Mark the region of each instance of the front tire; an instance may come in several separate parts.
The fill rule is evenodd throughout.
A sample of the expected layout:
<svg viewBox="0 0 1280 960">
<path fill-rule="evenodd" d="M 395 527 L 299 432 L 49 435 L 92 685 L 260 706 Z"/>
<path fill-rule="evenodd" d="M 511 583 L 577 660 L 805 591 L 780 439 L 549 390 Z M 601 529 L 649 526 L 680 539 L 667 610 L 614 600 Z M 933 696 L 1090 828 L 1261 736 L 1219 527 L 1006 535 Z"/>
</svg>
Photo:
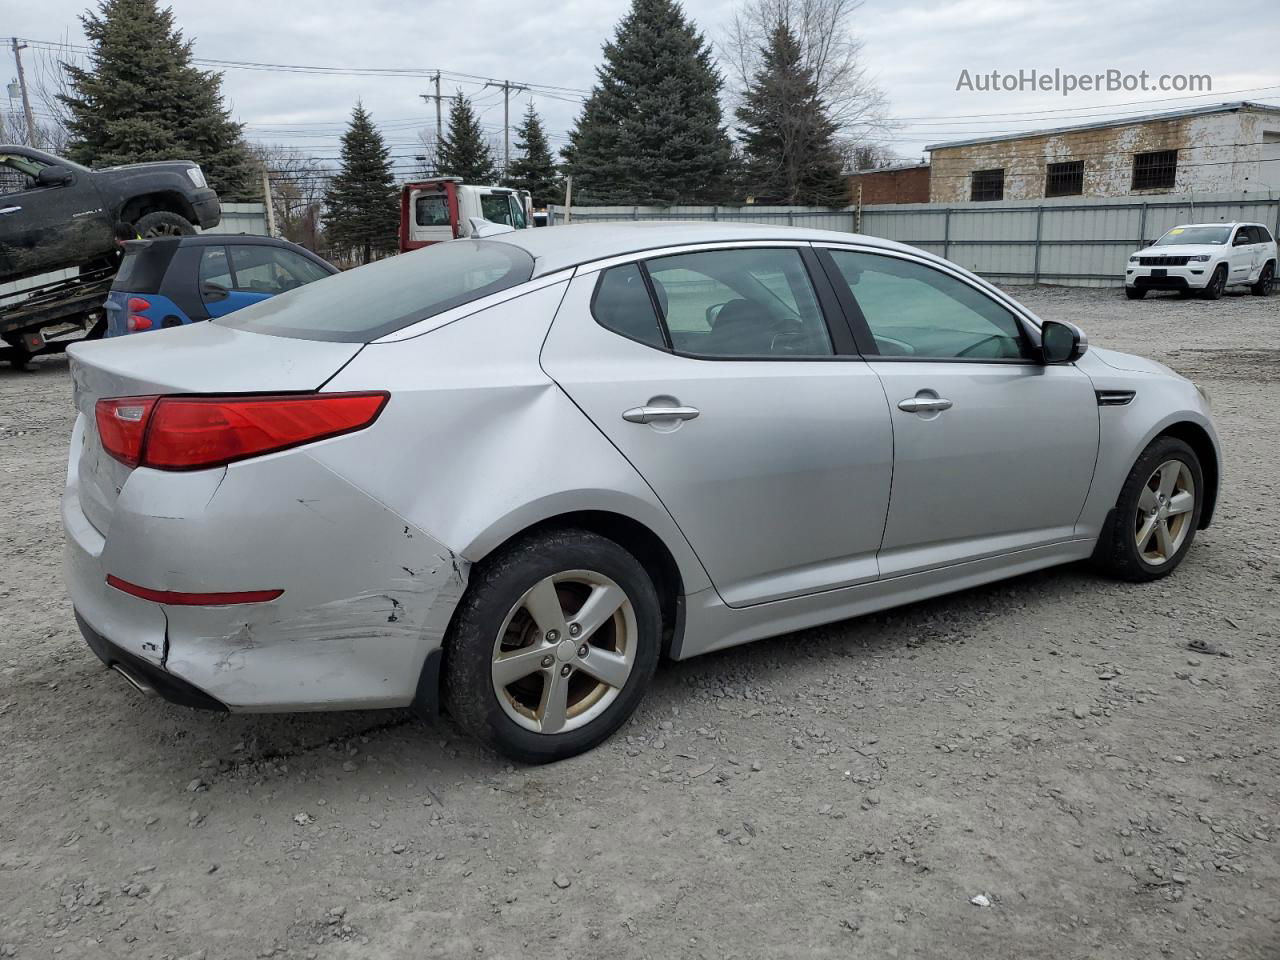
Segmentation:
<svg viewBox="0 0 1280 960">
<path fill-rule="evenodd" d="M 1225 265 L 1219 265 L 1215 271 L 1209 282 L 1203 290 L 1202 297 L 1207 300 L 1218 300 L 1222 295 L 1226 287 L 1227 281 L 1227 269 Z"/>
<path fill-rule="evenodd" d="M 1147 288 L 1125 287 L 1125 294 L 1128 300 L 1140 300 L 1144 298 L 1147 292 Z"/>
<path fill-rule="evenodd" d="M 614 733 L 638 706 L 656 669 L 661 645 L 661 612 L 654 584 L 640 563 L 617 543 L 584 529 L 565 529 L 530 535 L 477 566 L 445 642 L 443 698 L 447 711 L 464 731 L 511 758 L 528 763 L 543 763 L 567 758 L 591 749 Z"/>
<path fill-rule="evenodd" d="M 1264 267 L 1258 281 L 1250 287 L 1253 295 L 1264 297 L 1269 296 L 1274 286 L 1275 278 L 1275 266 L 1274 262 L 1268 262 Z"/>
<path fill-rule="evenodd" d="M 1179 566 L 1193 542 L 1200 520 L 1205 489 L 1202 466 L 1196 453 L 1188 444 L 1174 437 L 1163 436 L 1155 439 L 1139 456 L 1123 486 L 1115 508 L 1109 517 L 1092 557 L 1094 565 L 1110 576 L 1135 582 L 1147 582 L 1167 576 Z"/>
<path fill-rule="evenodd" d="M 142 217 L 133 225 L 138 236 L 145 239 L 159 237 L 187 236 L 195 234 L 195 227 L 185 218 L 178 214 L 168 211 L 155 211 Z"/>
</svg>

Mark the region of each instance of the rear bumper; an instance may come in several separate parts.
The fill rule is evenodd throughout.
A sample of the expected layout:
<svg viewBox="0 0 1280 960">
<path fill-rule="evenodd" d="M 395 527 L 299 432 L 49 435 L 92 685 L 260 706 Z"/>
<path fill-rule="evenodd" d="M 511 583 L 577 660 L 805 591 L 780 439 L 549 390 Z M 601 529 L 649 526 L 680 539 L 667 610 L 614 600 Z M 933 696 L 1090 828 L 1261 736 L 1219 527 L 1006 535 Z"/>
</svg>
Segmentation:
<svg viewBox="0 0 1280 960">
<path fill-rule="evenodd" d="M 78 460 L 85 433 L 78 423 L 62 511 L 66 532 L 65 577 L 72 604 L 94 651 L 167 698 L 241 713 L 424 706 L 419 681 L 431 653 L 438 649 L 465 583 L 467 564 L 442 545 L 311 458 L 303 448 L 217 470 L 173 473 L 138 468 L 126 477 L 114 504 L 88 509 L 108 531 L 104 537 L 82 509 Z M 285 591 L 272 601 L 201 607 L 149 601 L 106 585 L 108 573 L 150 589 L 196 593 L 274 588 Z"/>
<path fill-rule="evenodd" d="M 134 686 L 140 686 L 173 703 L 198 709 L 227 712 L 227 706 L 196 687 L 113 644 L 90 626 L 76 610 L 75 615 L 78 627 L 91 650 L 95 653 L 105 666 L 119 670 Z"/>
</svg>

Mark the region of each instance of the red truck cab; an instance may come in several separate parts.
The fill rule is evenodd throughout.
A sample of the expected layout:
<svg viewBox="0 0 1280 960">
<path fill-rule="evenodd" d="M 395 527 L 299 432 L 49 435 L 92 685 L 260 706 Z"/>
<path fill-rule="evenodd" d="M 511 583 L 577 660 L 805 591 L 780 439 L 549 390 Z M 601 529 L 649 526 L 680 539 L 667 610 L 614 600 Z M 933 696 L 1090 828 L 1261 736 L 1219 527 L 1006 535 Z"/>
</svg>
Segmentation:
<svg viewBox="0 0 1280 960">
<path fill-rule="evenodd" d="M 532 223 L 531 199 L 527 192 L 499 186 L 465 185 L 460 178 L 437 177 L 405 183 L 401 189 L 401 208 L 399 246 L 402 252 L 453 239 L 470 236 L 472 232 L 471 219 L 480 219 L 518 229 L 527 229 Z"/>
</svg>

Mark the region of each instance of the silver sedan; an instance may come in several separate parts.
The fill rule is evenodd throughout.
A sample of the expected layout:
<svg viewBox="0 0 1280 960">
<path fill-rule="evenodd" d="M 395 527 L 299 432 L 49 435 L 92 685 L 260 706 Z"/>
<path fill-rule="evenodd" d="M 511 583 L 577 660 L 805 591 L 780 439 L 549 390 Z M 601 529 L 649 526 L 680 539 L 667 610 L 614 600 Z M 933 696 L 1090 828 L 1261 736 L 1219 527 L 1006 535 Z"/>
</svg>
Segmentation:
<svg viewBox="0 0 1280 960">
<path fill-rule="evenodd" d="M 67 584 L 82 631 L 94 653 L 139 688 L 191 706 L 244 712 L 412 707 L 430 716 L 443 707 L 464 729 L 514 758 L 538 763 L 579 753 L 609 737 L 638 705 L 662 656 L 679 659 L 1060 564 L 1089 559 L 1105 574 L 1145 582 L 1172 573 L 1213 514 L 1222 460 L 1207 401 L 1193 384 L 1150 360 L 1094 348 L 1074 326 L 1039 319 L 999 289 L 936 256 L 876 238 L 777 227 L 663 223 L 558 227 L 441 244 L 314 283 L 213 322 L 71 348 L 77 416 L 64 501 Z"/>
</svg>

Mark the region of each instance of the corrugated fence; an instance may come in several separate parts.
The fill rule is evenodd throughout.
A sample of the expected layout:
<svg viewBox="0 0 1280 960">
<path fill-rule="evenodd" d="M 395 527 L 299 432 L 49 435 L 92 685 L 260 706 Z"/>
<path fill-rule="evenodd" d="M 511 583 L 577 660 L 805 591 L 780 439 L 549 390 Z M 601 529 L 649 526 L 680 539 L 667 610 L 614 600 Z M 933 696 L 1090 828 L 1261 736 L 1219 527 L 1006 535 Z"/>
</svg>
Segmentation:
<svg viewBox="0 0 1280 960">
<path fill-rule="evenodd" d="M 1147 199 L 1117 198 L 1091 199 L 1072 198 L 951 205 L 935 204 L 885 205 L 852 208 L 776 207 L 769 206 L 573 207 L 572 222 L 664 220 L 692 220 L 783 224 L 863 234 L 899 241 L 933 252 L 997 282 L 1090 286 L 1121 285 L 1127 255 L 1180 223 L 1243 220 L 1268 224 L 1274 234 L 1280 233 L 1280 197 L 1241 193 L 1199 197 L 1163 195 Z M 551 223 L 564 223 L 564 207 L 550 207 Z"/>
</svg>

